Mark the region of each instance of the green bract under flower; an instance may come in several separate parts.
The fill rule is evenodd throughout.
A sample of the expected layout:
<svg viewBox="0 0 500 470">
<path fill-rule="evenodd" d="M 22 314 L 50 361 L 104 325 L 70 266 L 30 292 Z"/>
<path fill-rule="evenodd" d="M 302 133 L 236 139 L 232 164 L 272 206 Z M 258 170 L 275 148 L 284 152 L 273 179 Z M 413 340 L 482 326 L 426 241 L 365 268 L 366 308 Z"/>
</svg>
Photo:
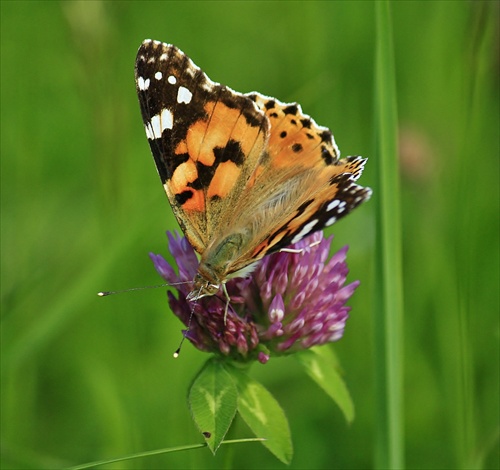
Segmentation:
<svg viewBox="0 0 500 470">
<path fill-rule="evenodd" d="M 324 238 L 322 232 L 317 232 L 289 247 L 297 252 L 282 251 L 265 257 L 248 277 L 228 280 L 226 286 L 231 299 L 226 321 L 224 319 L 226 300 L 222 293 L 190 302 L 186 300 L 198 266 L 198 260 L 194 251 L 185 238 L 168 233 L 170 251 L 175 259 L 178 267 L 178 275 L 161 255 L 150 254 L 158 272 L 168 284 L 183 283 L 177 286 L 178 297 L 168 292 L 169 305 L 174 313 L 187 327 L 192 311 L 193 316 L 188 330 L 183 333 L 199 350 L 225 355 L 241 361 L 258 360 L 265 364 L 271 355 L 281 355 L 339 340 L 342 336 L 350 307 L 345 305 L 359 284 L 358 280 L 344 286 L 348 270 L 346 262 L 347 245 L 328 260 L 332 237 Z"/>
</svg>

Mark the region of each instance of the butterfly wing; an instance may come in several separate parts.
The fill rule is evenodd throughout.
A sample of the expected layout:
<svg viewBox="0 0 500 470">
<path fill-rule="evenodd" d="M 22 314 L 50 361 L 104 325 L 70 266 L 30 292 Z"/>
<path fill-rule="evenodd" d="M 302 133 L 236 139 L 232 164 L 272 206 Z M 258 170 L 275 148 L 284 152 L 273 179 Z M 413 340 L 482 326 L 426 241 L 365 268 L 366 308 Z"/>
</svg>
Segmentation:
<svg viewBox="0 0 500 470">
<path fill-rule="evenodd" d="M 137 55 L 135 71 L 136 85 L 146 132 L 160 177 L 178 222 L 192 246 L 202 255 L 199 271 L 204 271 L 208 279 L 223 280 L 261 258 L 332 224 L 370 197 L 371 190 L 355 184 L 362 171 L 365 160 L 359 157 L 341 158 L 332 134 L 327 128 L 319 126 L 294 103 L 289 104 L 255 93 L 243 95 L 212 81 L 177 47 L 148 39 L 141 46 Z"/>
<path fill-rule="evenodd" d="M 185 235 L 197 252 L 202 253 L 220 230 L 221 219 L 240 198 L 263 153 L 268 141 L 269 121 L 265 114 L 252 99 L 212 81 L 177 47 L 157 41 L 143 41 L 137 55 L 135 70 L 136 86 L 147 136 L 159 175 L 175 215 Z"/>
<path fill-rule="evenodd" d="M 332 134 L 327 128 L 317 125 L 313 119 L 303 113 L 299 105 L 282 103 L 274 99 L 254 93 L 248 95 L 263 110 L 270 122 L 270 132 L 267 150 L 267 157 L 261 160 L 241 197 L 241 202 L 233 211 L 239 220 L 233 220 L 233 231 L 247 234 L 239 254 L 227 268 L 228 273 L 237 272 L 260 258 L 299 241 L 306 236 L 331 225 L 370 197 L 372 189 L 362 187 L 355 182 L 361 174 L 366 160 L 360 157 L 339 158 L 340 154 Z"/>
</svg>

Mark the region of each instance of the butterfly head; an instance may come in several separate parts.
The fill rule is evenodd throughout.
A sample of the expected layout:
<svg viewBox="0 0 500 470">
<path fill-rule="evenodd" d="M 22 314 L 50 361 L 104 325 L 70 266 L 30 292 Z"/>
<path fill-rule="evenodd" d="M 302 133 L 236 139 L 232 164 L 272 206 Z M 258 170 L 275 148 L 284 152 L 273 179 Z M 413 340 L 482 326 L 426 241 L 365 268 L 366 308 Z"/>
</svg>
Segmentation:
<svg viewBox="0 0 500 470">
<path fill-rule="evenodd" d="M 203 297 L 215 295 L 219 290 L 221 286 L 219 283 L 214 283 L 208 280 L 203 276 L 199 273 L 197 273 L 193 281 L 193 288 L 191 292 L 189 292 L 186 298 L 187 301 L 197 300 Z"/>
</svg>

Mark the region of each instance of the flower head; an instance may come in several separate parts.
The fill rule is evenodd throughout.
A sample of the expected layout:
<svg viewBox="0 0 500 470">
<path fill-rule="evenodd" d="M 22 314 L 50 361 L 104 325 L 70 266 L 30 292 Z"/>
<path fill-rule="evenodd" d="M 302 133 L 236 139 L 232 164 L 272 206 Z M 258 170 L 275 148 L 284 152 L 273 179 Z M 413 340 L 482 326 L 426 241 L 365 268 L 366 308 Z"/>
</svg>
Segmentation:
<svg viewBox="0 0 500 470">
<path fill-rule="evenodd" d="M 150 254 L 158 273 L 178 290 L 178 297 L 168 292 L 169 305 L 176 316 L 187 326 L 192 313 L 192 319 L 188 330 L 183 331 L 185 335 L 199 350 L 217 353 L 245 361 L 257 359 L 263 364 L 273 355 L 281 355 L 339 340 L 342 336 L 350 307 L 345 305 L 359 284 L 358 280 L 344 286 L 348 270 L 346 262 L 347 245 L 328 259 L 332 237 L 324 238 L 322 232 L 317 232 L 284 250 L 265 257 L 248 277 L 227 280 L 226 286 L 230 297 L 229 314 L 224 319 L 226 300 L 223 294 L 205 297 L 190 302 L 185 299 L 191 290 L 192 281 L 197 271 L 198 261 L 194 251 L 185 238 L 168 233 L 170 251 L 177 263 L 178 273 L 159 255 Z"/>
</svg>

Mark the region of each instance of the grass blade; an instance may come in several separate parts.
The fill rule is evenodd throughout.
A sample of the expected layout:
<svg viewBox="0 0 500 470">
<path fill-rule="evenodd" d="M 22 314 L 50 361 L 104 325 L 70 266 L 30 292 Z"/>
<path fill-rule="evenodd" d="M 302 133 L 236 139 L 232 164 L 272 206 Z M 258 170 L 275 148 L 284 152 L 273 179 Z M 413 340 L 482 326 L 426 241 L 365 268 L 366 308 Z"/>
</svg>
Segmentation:
<svg viewBox="0 0 500 470">
<path fill-rule="evenodd" d="M 377 468 L 391 469 L 404 467 L 403 433 L 402 358 L 403 351 L 402 344 L 403 287 L 402 274 L 399 169 L 397 154 L 397 120 L 395 78 L 389 1 L 378 1 L 375 6 L 376 20 L 375 89 L 375 109 L 376 155 L 378 178 L 376 195 L 377 211 L 376 287 L 375 338 L 376 360 L 375 364 L 377 405 L 376 423 L 377 427 L 376 456 L 375 464 Z"/>
</svg>

